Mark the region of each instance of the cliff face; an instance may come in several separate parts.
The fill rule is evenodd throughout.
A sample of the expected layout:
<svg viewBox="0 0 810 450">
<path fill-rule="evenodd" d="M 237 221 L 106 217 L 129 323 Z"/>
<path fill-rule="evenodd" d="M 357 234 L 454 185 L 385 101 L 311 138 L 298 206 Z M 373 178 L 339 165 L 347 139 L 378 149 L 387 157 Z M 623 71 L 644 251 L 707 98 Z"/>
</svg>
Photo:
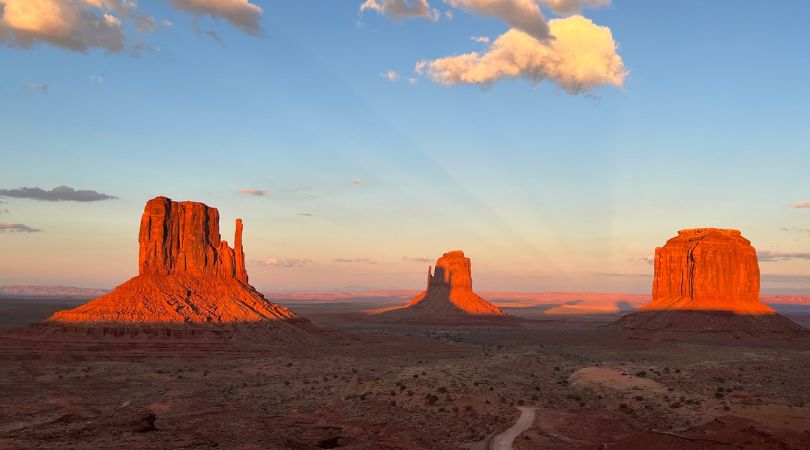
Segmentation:
<svg viewBox="0 0 810 450">
<path fill-rule="evenodd" d="M 439 316 L 449 314 L 460 314 L 505 316 L 502 310 L 483 299 L 474 293 L 472 289 L 471 262 L 462 251 L 452 251 L 444 254 L 436 263 L 435 270 L 431 274 L 431 267 L 428 268 L 428 277 L 426 290 L 415 297 L 404 309 L 420 313 Z"/>
<path fill-rule="evenodd" d="M 236 220 L 235 249 L 230 247 L 227 242 L 221 240 L 219 229 L 219 214 L 218 210 L 196 202 L 174 202 L 165 197 L 158 197 L 147 202 L 141 221 L 139 237 L 139 275 L 160 275 L 181 274 L 199 276 L 214 276 L 236 278 L 244 283 L 248 282 L 242 246 L 242 233 L 243 227 L 241 219 Z"/>
<path fill-rule="evenodd" d="M 248 323 L 300 319 L 297 315 L 283 307 L 272 303 L 248 284 L 242 240 L 243 222 L 237 218 L 234 248 L 220 238 L 218 210 L 197 202 L 174 202 L 164 197 L 158 197 L 147 202 L 141 221 L 139 236 L 139 275 L 119 286 L 110 293 L 77 308 L 58 312 L 48 320 L 53 323 L 121 325 L 133 326 L 146 325 L 215 325 L 231 323 Z"/>
<path fill-rule="evenodd" d="M 756 252 L 748 240 L 741 236 L 740 231 L 714 228 L 700 228 L 702 229 L 681 230 L 677 236 L 655 251 L 655 272 L 653 286 L 653 300 L 641 310 L 681 309 L 694 310 L 718 310 L 752 314 L 773 313 L 772 309 L 760 301 L 760 276 Z"/>
</svg>

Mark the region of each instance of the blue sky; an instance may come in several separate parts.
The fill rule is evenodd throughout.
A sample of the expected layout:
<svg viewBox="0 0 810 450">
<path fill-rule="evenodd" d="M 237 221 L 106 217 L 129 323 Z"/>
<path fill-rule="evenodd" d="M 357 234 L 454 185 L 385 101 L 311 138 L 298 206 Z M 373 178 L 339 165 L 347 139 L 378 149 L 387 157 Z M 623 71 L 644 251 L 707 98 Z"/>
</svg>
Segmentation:
<svg viewBox="0 0 810 450">
<path fill-rule="evenodd" d="M 472 259 L 478 289 L 648 292 L 652 268 L 645 259 L 680 228 L 715 226 L 741 229 L 757 249 L 781 260 L 761 262 L 765 292 L 810 292 L 810 209 L 790 206 L 810 201 L 810 26 L 810 4 L 791 0 L 764 8 L 754 2 L 718 1 L 651 2 L 614 0 L 609 6 L 581 12 L 596 25 L 609 28 L 627 73 L 620 87 L 604 82 L 572 95 L 559 82 L 504 78 L 487 84 L 444 84 L 414 70 L 417 63 L 489 48 L 470 37 L 497 38 L 511 28 L 503 18 L 476 14 L 432 0 L 433 9 L 454 11 L 452 20 L 405 19 L 358 9 L 362 1 L 252 1 L 263 9 L 259 22 L 264 34 L 256 37 L 222 19 L 196 18 L 166 2 L 141 2 L 139 12 L 173 24 L 140 34 L 125 23 L 126 49 L 112 53 L 91 46 L 83 53 L 39 41 L 26 49 L 0 35 L 0 189 L 65 186 L 111 194 L 119 198 L 96 202 L 51 202 L 6 196 L 0 221 L 43 230 L 35 233 L 0 233 L 1 252 L 18 256 L 0 260 L 0 284 L 49 283 L 111 287 L 136 272 L 138 218 L 146 200 L 157 195 L 204 202 L 221 210 L 223 235 L 229 237 L 236 216 L 246 219 L 245 242 L 253 283 L 264 289 L 420 288 L 427 264 L 449 249 L 462 248 Z M 266 196 L 245 195 L 239 189 L 265 190 Z M 133 55 L 135 41 L 151 48 Z M 391 69 L 399 75 L 394 82 L 383 75 Z M 558 17 L 544 6 L 546 20 Z"/>
</svg>

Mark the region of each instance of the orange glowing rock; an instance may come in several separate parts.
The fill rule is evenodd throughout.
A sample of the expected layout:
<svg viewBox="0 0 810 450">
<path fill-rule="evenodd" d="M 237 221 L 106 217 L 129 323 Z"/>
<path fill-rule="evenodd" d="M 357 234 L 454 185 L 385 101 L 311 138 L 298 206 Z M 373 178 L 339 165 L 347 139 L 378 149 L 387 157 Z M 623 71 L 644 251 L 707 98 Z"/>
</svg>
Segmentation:
<svg viewBox="0 0 810 450">
<path fill-rule="evenodd" d="M 774 310 L 760 301 L 760 275 L 756 251 L 738 230 L 710 228 L 680 230 L 678 236 L 671 239 L 662 247 L 655 249 L 655 270 L 652 301 L 643 307 L 641 311 L 662 310 L 683 310 L 728 311 L 744 314 L 774 314 Z"/>
<path fill-rule="evenodd" d="M 701 228 L 682 231 L 655 252 L 655 270 L 652 301 L 636 312 L 620 318 L 614 325 L 640 337 L 651 337 L 657 335 L 675 339 L 688 336 L 745 338 L 766 336 L 790 339 L 807 335 L 807 329 L 780 315 L 759 300 L 760 278 L 756 251 L 738 230 Z"/>
<path fill-rule="evenodd" d="M 283 307 L 272 303 L 248 283 L 242 240 L 243 225 L 241 219 L 236 221 L 235 250 L 220 238 L 218 210 L 197 202 L 174 202 L 164 197 L 158 197 L 147 202 L 141 221 L 139 237 L 139 275 L 119 286 L 110 293 L 77 308 L 56 313 L 48 321 L 53 323 L 138 325 L 143 324 L 206 324 L 251 323 L 267 321 L 300 319 L 297 315 Z"/>
<path fill-rule="evenodd" d="M 437 260 L 433 274 L 429 266 L 426 290 L 415 297 L 406 305 L 402 308 L 388 310 L 440 317 L 450 315 L 506 316 L 502 310 L 475 294 L 472 289 L 471 262 L 462 251 L 450 251 Z"/>
</svg>

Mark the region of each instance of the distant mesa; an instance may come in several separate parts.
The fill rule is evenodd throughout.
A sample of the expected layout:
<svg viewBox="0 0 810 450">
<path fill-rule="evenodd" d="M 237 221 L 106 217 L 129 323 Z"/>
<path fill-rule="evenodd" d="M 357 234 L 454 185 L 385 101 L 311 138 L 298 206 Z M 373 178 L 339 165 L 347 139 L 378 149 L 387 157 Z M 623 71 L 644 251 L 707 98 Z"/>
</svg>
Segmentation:
<svg viewBox="0 0 810 450">
<path fill-rule="evenodd" d="M 804 328 L 781 316 L 760 300 L 760 275 L 756 251 L 738 230 L 711 228 L 680 230 L 677 235 L 655 251 L 653 290 L 652 300 L 637 312 L 624 317 L 616 323 L 626 329 L 673 331 L 729 331 L 753 334 L 764 332 L 799 332 Z"/>
<path fill-rule="evenodd" d="M 56 313 L 47 321 L 52 324 L 97 325 L 209 325 L 275 323 L 302 319 L 291 311 L 268 300 L 248 283 L 242 240 L 243 223 L 237 218 L 234 245 L 233 249 L 220 236 L 218 210 L 196 202 L 175 202 L 165 197 L 157 197 L 147 202 L 141 221 L 139 237 L 139 275 L 117 287 L 110 293 L 77 308 Z"/>
<path fill-rule="evenodd" d="M 97 297 L 106 294 L 110 290 L 76 287 L 52 285 L 8 285 L 6 286 L 0 286 L 0 297 L 13 298 L 64 298 L 87 299 Z"/>
<path fill-rule="evenodd" d="M 376 311 L 373 313 L 393 317 L 401 317 L 414 316 L 440 318 L 477 317 L 492 318 L 506 317 L 505 313 L 499 308 L 475 294 L 472 288 L 471 261 L 464 255 L 463 251 L 457 250 L 445 253 L 436 261 L 435 270 L 428 266 L 426 290 L 420 293 L 404 306 Z"/>
</svg>

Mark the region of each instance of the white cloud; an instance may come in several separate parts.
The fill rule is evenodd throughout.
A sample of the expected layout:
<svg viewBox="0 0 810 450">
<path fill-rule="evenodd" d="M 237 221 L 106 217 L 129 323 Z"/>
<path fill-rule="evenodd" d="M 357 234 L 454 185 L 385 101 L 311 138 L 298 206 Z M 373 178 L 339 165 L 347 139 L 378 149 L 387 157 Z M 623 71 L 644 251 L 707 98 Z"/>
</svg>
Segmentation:
<svg viewBox="0 0 810 450">
<path fill-rule="evenodd" d="M 271 267 L 289 268 L 302 267 L 314 261 L 306 258 L 297 258 L 275 259 L 271 258 L 266 260 L 260 261 L 253 261 L 254 264 L 258 266 Z"/>
<path fill-rule="evenodd" d="M 222 19 L 239 28 L 247 34 L 256 35 L 262 35 L 263 31 L 260 22 L 263 11 L 261 7 L 246 0 L 170 0 L 172 5 L 179 9 L 183 10 L 197 16 L 203 16 L 207 15 L 215 19 Z"/>
<path fill-rule="evenodd" d="M 491 41 L 489 37 L 487 36 L 472 36 L 470 39 L 474 42 L 485 44 L 489 44 Z"/>
<path fill-rule="evenodd" d="M 617 53 L 617 46 L 608 27 L 599 26 L 583 16 L 572 16 L 567 18 L 550 20 L 549 25 L 553 38 L 543 42 L 518 29 L 511 29 L 496 39 L 488 50 L 482 54 L 475 52 L 428 61 L 420 61 L 416 66 L 416 71 L 441 84 L 472 84 L 487 85 L 503 79 L 524 78 L 536 84 L 548 79 L 570 93 L 583 93 L 599 85 L 610 85 L 621 87 L 627 75 L 622 59 Z"/>
<path fill-rule="evenodd" d="M 399 79 L 399 75 L 396 71 L 389 69 L 381 74 L 381 76 L 389 81 L 394 82 L 398 80 Z"/>
<path fill-rule="evenodd" d="M 269 191 L 259 189 L 247 188 L 240 188 L 239 192 L 246 195 L 255 196 L 266 196 L 268 192 Z"/>
<path fill-rule="evenodd" d="M 364 180 L 360 178 L 356 178 L 352 180 L 352 184 L 356 185 L 360 185 L 364 183 Z"/>
<path fill-rule="evenodd" d="M 360 12 L 372 11 L 379 14 L 383 14 L 394 19 L 410 19 L 419 18 L 437 21 L 440 15 L 439 11 L 430 7 L 428 0 L 365 0 L 360 6 Z"/>
<path fill-rule="evenodd" d="M 479 14 L 495 17 L 506 22 L 512 27 L 522 30 L 540 40 L 546 40 L 549 36 L 549 27 L 537 3 L 533 0 L 444 0 L 451 6 L 455 8 L 461 8 L 467 11 Z"/>
</svg>

